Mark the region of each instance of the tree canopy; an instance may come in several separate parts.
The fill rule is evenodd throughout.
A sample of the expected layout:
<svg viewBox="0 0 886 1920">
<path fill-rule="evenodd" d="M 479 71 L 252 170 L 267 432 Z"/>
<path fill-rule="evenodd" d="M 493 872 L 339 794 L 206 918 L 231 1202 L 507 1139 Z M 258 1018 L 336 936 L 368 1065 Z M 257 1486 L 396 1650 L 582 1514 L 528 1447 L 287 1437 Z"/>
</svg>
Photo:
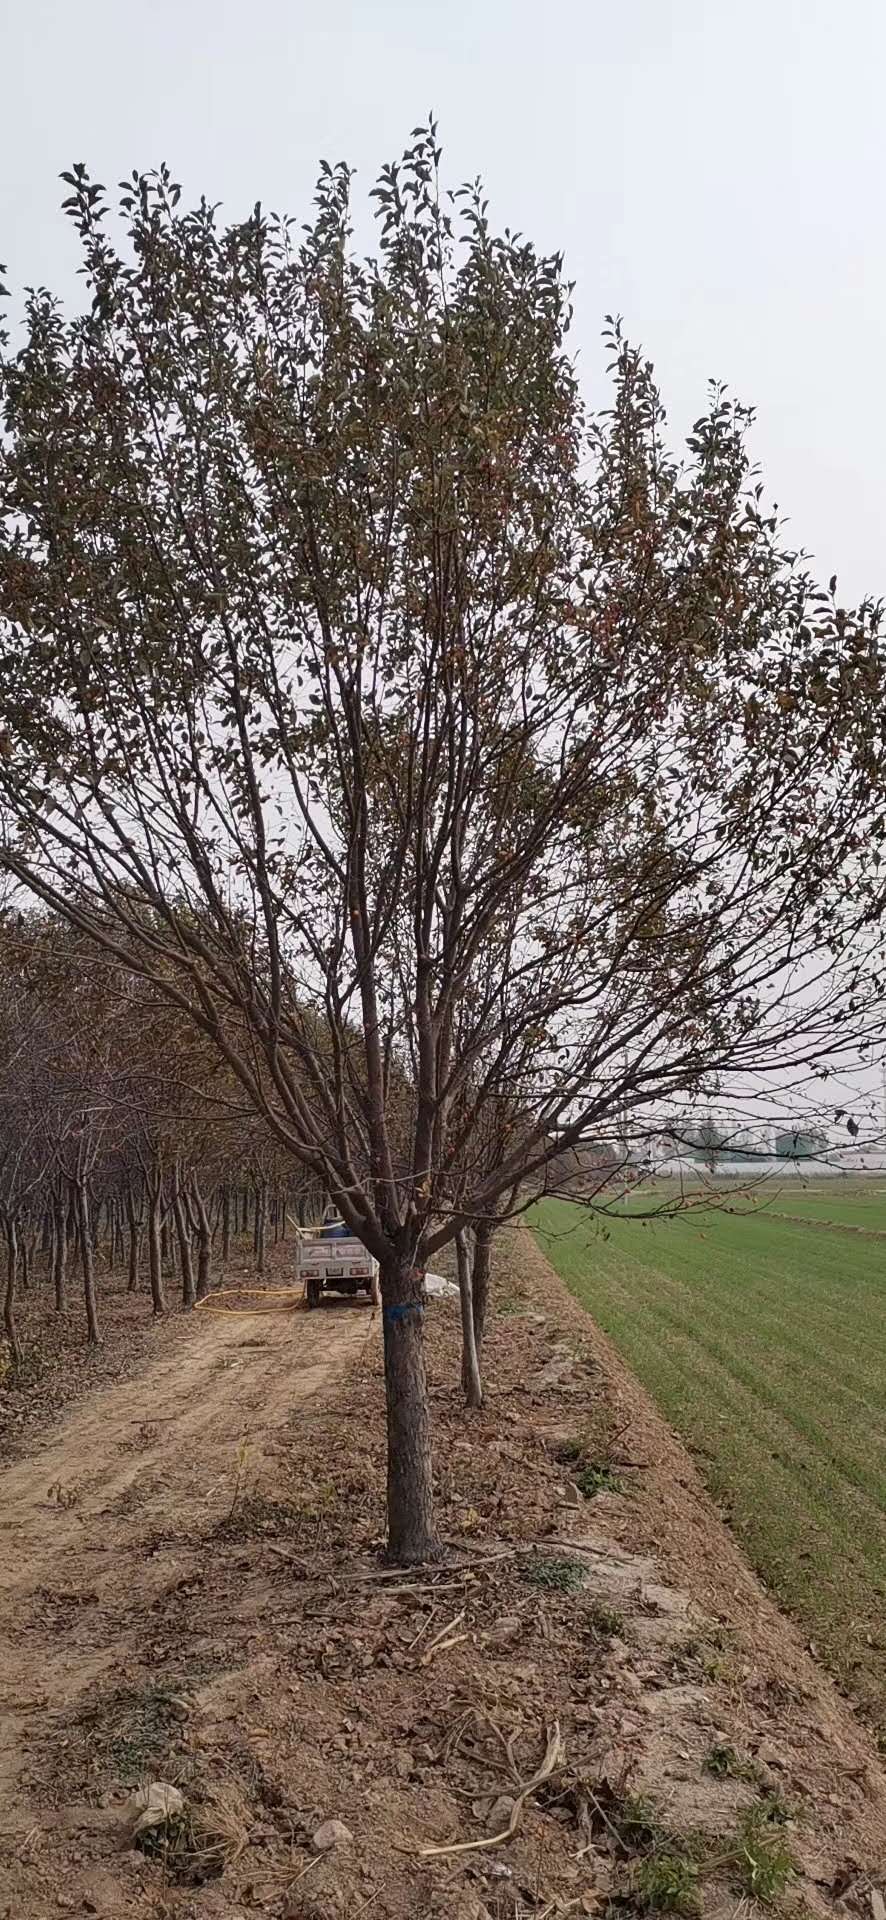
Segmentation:
<svg viewBox="0 0 886 1920">
<path fill-rule="evenodd" d="M 382 1264 L 390 1425 L 392 1550 L 416 1558 L 433 1547 L 420 1334 L 423 1266 L 465 1224 L 484 1225 L 578 1140 L 744 1076 L 804 1071 L 879 1032 L 884 750 L 880 605 L 844 610 L 790 547 L 750 463 L 749 411 L 716 386 L 682 453 L 672 452 L 651 365 L 610 321 L 611 406 L 589 416 L 567 348 L 572 296 L 559 259 L 492 225 L 480 185 L 444 193 L 433 125 L 374 186 L 380 240 L 368 261 L 352 245 L 350 170 L 324 165 L 305 226 L 262 210 L 229 227 L 207 200 L 186 211 L 168 169 L 121 183 L 116 219 L 104 189 L 75 167 L 66 206 L 80 233 L 89 303 L 73 318 L 48 291 L 28 296 L 23 342 L 3 354 L 0 466 L 0 792 L 5 870 L 151 981 L 210 1038 L 279 1143 L 313 1173 Z"/>
</svg>

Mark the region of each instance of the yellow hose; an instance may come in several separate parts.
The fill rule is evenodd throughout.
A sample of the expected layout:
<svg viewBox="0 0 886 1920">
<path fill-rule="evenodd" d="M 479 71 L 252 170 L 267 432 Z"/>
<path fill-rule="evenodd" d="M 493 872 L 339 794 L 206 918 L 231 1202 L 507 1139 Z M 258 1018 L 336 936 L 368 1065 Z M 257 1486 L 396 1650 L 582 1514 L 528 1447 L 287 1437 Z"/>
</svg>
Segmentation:
<svg viewBox="0 0 886 1920">
<path fill-rule="evenodd" d="M 303 1291 L 295 1294 L 293 1288 L 280 1289 L 245 1285 L 223 1288 L 195 1303 L 195 1308 L 232 1316 L 279 1312 L 293 1310 L 303 1303 Z M 261 1296 L 285 1297 L 289 1303 L 288 1307 L 275 1306 L 269 1307 L 255 1306 L 248 1308 L 226 1308 L 213 1305 L 221 1296 L 243 1295 L 250 1294 Z"/>
</svg>

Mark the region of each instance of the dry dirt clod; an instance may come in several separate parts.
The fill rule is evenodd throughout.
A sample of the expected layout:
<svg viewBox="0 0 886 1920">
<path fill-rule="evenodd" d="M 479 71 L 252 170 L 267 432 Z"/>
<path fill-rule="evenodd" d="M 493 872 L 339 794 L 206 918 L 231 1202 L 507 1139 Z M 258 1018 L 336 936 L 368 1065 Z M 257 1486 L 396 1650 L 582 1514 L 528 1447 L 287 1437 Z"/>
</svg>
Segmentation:
<svg viewBox="0 0 886 1920">
<path fill-rule="evenodd" d="M 685 1615 L 689 1609 L 689 1599 L 687 1595 L 657 1582 L 647 1582 L 640 1593 L 641 1604 L 651 1606 L 657 1613 L 677 1617 Z"/>
<path fill-rule="evenodd" d="M 567 1391 L 577 1391 L 577 1384 L 574 1377 L 576 1370 L 575 1357 L 569 1349 L 557 1345 L 548 1360 L 531 1380 L 530 1385 L 533 1390 L 540 1391 L 554 1390 Z"/>
<path fill-rule="evenodd" d="M 494 1622 L 489 1635 L 491 1644 L 505 1646 L 509 1644 L 519 1636 L 522 1630 L 522 1621 L 518 1615 L 502 1615 Z"/>
<path fill-rule="evenodd" d="M 883 1895 L 878 1889 L 871 1887 L 869 1891 L 869 1902 L 872 1920 L 886 1920 L 886 1900 Z"/>
<path fill-rule="evenodd" d="M 350 1829 L 338 1818 L 330 1818 L 321 1824 L 314 1833 L 311 1840 L 311 1850 L 316 1854 L 328 1853 L 338 1847 L 353 1844 L 354 1837 Z"/>
<path fill-rule="evenodd" d="M 501 1794 L 493 1803 L 487 1816 L 486 1823 L 490 1831 L 497 1832 L 505 1828 L 510 1821 L 514 1806 L 514 1797 L 507 1794 Z"/>
</svg>

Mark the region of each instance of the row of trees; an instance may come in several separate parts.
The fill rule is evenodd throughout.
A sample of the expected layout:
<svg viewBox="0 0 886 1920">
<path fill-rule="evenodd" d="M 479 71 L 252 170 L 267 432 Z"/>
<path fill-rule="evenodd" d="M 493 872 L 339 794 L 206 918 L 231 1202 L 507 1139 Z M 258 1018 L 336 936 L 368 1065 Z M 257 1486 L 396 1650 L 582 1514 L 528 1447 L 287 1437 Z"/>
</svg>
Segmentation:
<svg viewBox="0 0 886 1920">
<path fill-rule="evenodd" d="M 177 1279 L 187 1308 L 204 1298 L 212 1285 L 214 1259 L 225 1268 L 235 1239 L 250 1230 L 256 1267 L 263 1271 L 266 1237 L 285 1235 L 288 1209 L 312 1216 L 320 1199 L 241 1102 L 219 1058 L 164 1000 L 119 967 L 100 965 L 58 920 L 12 912 L 0 920 L 0 1224 L 6 1248 L 3 1325 L 12 1360 L 22 1358 L 16 1320 L 16 1289 L 27 1286 L 40 1259 L 58 1312 L 68 1309 L 72 1260 L 79 1265 L 88 1339 L 96 1344 L 100 1334 L 96 1263 L 126 1268 L 131 1291 L 146 1286 L 154 1315 L 165 1312 L 168 1280 Z"/>
<path fill-rule="evenodd" d="M 8 876 L 189 1022 L 285 1158 L 320 1185 L 381 1264 L 388 1423 L 389 1551 L 405 1562 L 437 1553 L 422 1335 L 423 1271 L 443 1244 L 474 1231 L 483 1263 L 490 1234 L 583 1138 L 646 1131 L 675 1104 L 773 1082 L 788 1088 L 878 1042 L 882 1029 L 883 661 L 879 604 L 848 610 L 816 583 L 766 506 L 748 452 L 749 412 L 716 387 L 681 456 L 672 453 L 650 364 L 610 325 L 611 406 L 589 417 L 567 348 L 572 296 L 559 260 L 492 226 L 479 186 L 444 195 L 433 126 L 376 183 L 380 248 L 369 261 L 352 246 L 350 171 L 323 166 L 311 220 L 301 228 L 261 210 L 227 229 L 207 201 L 186 212 L 168 170 L 122 183 L 116 217 L 81 165 L 67 177 L 90 303 L 72 318 L 43 290 L 27 298 L 23 340 L 3 356 L 0 464 L 0 857 Z"/>
</svg>

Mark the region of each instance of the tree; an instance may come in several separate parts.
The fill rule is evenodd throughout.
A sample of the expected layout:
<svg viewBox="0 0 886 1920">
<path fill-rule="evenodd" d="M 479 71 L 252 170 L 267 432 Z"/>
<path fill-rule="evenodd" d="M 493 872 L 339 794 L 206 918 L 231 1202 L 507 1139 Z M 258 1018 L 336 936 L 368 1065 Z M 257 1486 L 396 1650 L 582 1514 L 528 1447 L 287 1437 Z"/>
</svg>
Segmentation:
<svg viewBox="0 0 886 1920">
<path fill-rule="evenodd" d="M 72 1233 L 81 1261 L 89 1343 L 100 1340 L 97 1271 L 101 1230 L 104 1222 L 108 1266 L 122 1265 L 127 1236 L 129 1291 L 138 1287 L 141 1235 L 149 1218 L 151 1299 L 155 1314 L 166 1309 L 160 1243 L 163 1223 L 175 1222 L 184 1305 L 204 1299 L 212 1281 L 213 1204 L 222 1220 L 221 1187 L 233 1179 L 254 1181 L 257 1159 L 270 1175 L 279 1175 L 279 1150 L 270 1153 L 267 1132 L 247 1109 L 220 1055 L 179 1011 L 142 980 L 104 957 L 52 915 L 0 914 L 0 1220 L 7 1242 L 5 1309 L 8 1340 L 16 1365 L 22 1356 L 14 1319 L 17 1284 L 26 1289 L 40 1222 L 58 1311 L 65 1312 L 68 1241 Z"/>
<path fill-rule="evenodd" d="M 0 987 L 0 1223 L 6 1247 L 6 1266 L 3 1299 L 3 1330 L 13 1364 L 19 1366 L 22 1356 L 16 1320 L 16 1292 L 24 1245 L 21 1232 L 22 1218 L 45 1176 L 48 1158 L 43 1125 L 46 1092 L 44 1064 L 39 1032 L 13 981 L 5 979 Z"/>
<path fill-rule="evenodd" d="M 716 1171 L 718 1161 L 728 1144 L 727 1137 L 721 1128 L 709 1113 L 700 1124 L 690 1143 L 702 1159 L 712 1174 Z"/>
<path fill-rule="evenodd" d="M 587 419 L 566 347 L 571 295 L 559 260 L 491 227 L 480 187 L 442 196 L 433 126 L 378 181 L 379 257 L 361 260 L 350 245 L 350 173 L 323 165 L 312 221 L 301 231 L 262 210 L 226 230 L 207 201 L 186 212 L 168 170 L 122 184 L 119 205 L 128 238 L 118 246 L 104 191 L 77 165 L 66 204 L 81 236 L 91 306 L 70 320 L 47 292 L 29 296 L 23 344 L 3 357 L 0 468 L 0 766 L 4 870 L 164 995 L 209 1039 L 280 1146 L 316 1180 L 381 1264 L 388 1426 L 389 1552 L 403 1562 L 436 1552 L 422 1334 L 423 1268 L 436 1249 L 538 1179 L 557 1156 L 604 1127 L 758 1074 L 807 1072 L 878 1024 L 880 887 L 872 850 L 884 824 L 880 608 L 842 609 L 788 549 L 748 461 L 749 414 L 716 387 L 680 461 L 670 453 L 651 367 L 611 324 L 612 408 Z M 520 1120 L 491 1166 L 482 1146 L 504 1100 Z"/>
</svg>

